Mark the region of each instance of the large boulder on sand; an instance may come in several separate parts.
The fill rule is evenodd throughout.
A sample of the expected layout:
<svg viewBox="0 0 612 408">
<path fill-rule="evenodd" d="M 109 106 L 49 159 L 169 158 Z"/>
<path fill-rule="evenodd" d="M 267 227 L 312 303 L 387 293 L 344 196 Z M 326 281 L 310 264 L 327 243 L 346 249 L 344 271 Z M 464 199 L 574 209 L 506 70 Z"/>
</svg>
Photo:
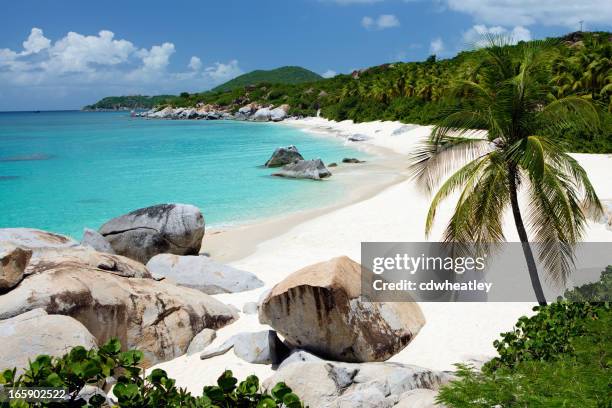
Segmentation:
<svg viewBox="0 0 612 408">
<path fill-rule="evenodd" d="M 145 353 L 144 364 L 150 365 L 177 357 L 185 353 L 193 337 L 205 328 L 217 329 L 237 319 L 237 313 L 226 305 L 199 291 L 147 278 L 128 278 L 79 260 L 76 255 L 72 261 L 59 262 L 59 254 L 55 261 L 42 258 L 36 262 L 32 260 L 26 269 L 26 276 L 17 287 L 0 297 L 0 319 L 8 319 L 37 308 L 43 308 L 48 314 L 60 314 L 70 316 L 82 323 L 101 345 L 112 337 L 118 337 L 124 348 L 137 348 Z M 106 257 L 114 257 L 107 254 L 99 254 Z"/>
<path fill-rule="evenodd" d="M 261 287 L 265 284 L 252 273 L 234 268 L 214 261 L 207 256 L 180 256 L 169 254 L 160 254 L 150 259 L 146 266 L 150 272 L 158 278 L 162 276 L 171 280 L 179 285 L 193 288 L 208 294 L 233 293 L 251 290 Z"/>
<path fill-rule="evenodd" d="M 112 219 L 100 227 L 99 231 L 110 244 L 116 253 L 144 263 L 154 256 L 161 253 L 170 253 L 180 255 L 197 255 L 200 249 L 205 230 L 205 224 L 203 215 L 197 207 L 184 204 L 163 204 L 139 209 L 122 216 Z"/>
<path fill-rule="evenodd" d="M 318 180 L 329 177 L 333 174 L 329 171 L 325 166 L 321 159 L 317 159 L 313 160 L 301 160 L 285 165 L 272 176 L 276 176 L 292 178 L 301 178 Z"/>
<path fill-rule="evenodd" d="M 26 228 L 0 228 L 0 241 L 4 242 L 8 241 L 18 246 L 34 249 L 41 248 L 64 248 L 78 246 L 78 242 L 68 237 L 58 234 L 36 229 Z"/>
<path fill-rule="evenodd" d="M 300 397 L 306 406 L 323 408 L 330 407 L 372 408 L 377 407 L 394 407 L 404 399 L 409 400 L 415 398 L 412 394 L 419 390 L 428 390 L 433 392 L 454 378 L 446 373 L 416 366 L 396 363 L 365 363 L 359 364 L 328 361 L 311 361 L 282 364 L 274 375 L 264 381 L 263 388 L 270 390 L 277 382 L 284 382 Z M 399 406 L 413 406 L 404 404 Z"/>
<path fill-rule="evenodd" d="M 9 242 L 0 242 L 0 293 L 10 289 L 18 284 L 22 279 L 24 275 L 24 271 L 32 255 L 32 251 L 29 249 L 21 247 Z"/>
<path fill-rule="evenodd" d="M 37 356 L 41 354 L 53 356 L 61 356 L 67 353 L 72 347 L 81 346 L 89 349 L 97 346 L 96 340 L 82 324 L 71 317 L 59 315 L 49 315 L 42 309 L 36 309 L 5 320 L 0 320 L 0 371 L 16 367 L 20 373 L 28 364 L 28 360 L 32 360 Z"/>
<path fill-rule="evenodd" d="M 303 156 L 299 152 L 296 146 L 291 145 L 286 147 L 280 147 L 275 150 L 269 160 L 265 164 L 266 167 L 278 167 L 293 163 L 300 160 L 304 160 Z"/>
<path fill-rule="evenodd" d="M 333 360 L 352 362 L 384 361 L 400 351 L 415 337 L 426 321 L 417 303 L 411 302 L 368 302 L 360 300 L 361 284 L 361 265 L 344 256 L 309 266 L 295 272 L 275 286 L 263 301 L 259 309 L 259 319 L 262 324 L 268 324 L 281 334 L 289 344 Z"/>
</svg>

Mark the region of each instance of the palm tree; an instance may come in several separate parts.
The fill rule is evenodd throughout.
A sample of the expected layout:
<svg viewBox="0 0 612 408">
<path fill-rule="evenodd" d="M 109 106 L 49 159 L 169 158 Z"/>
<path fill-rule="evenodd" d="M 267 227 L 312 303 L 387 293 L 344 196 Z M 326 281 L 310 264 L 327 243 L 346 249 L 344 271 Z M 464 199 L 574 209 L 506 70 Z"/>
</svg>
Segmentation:
<svg viewBox="0 0 612 408">
<path fill-rule="evenodd" d="M 461 193 L 442 240 L 453 244 L 453 248 L 466 251 L 473 245 L 487 252 L 506 239 L 502 227 L 505 210 L 511 208 L 536 297 L 541 306 L 546 304 L 528 234 L 539 244 L 539 258 L 549 279 L 558 284 L 565 284 L 574 261 L 574 245 L 581 239 L 586 221 L 585 214 L 601 215 L 601 205 L 584 169 L 558 145 L 555 135 L 570 127 L 587 126 L 599 123 L 598 113 L 589 100 L 575 96 L 565 97 L 546 105 L 550 68 L 545 63 L 551 59 L 552 48 L 545 41 L 521 44 L 515 51 L 508 47 L 505 39 L 490 37 L 490 47 L 484 50 L 485 61 L 480 67 L 479 82 L 459 81 L 453 88 L 456 93 L 469 92 L 472 108 L 456 108 L 445 113 L 434 128 L 428 141 L 412 156 L 411 167 L 415 179 L 430 193 L 442 183 L 433 198 L 426 221 L 426 234 L 430 233 L 439 203 L 457 190 Z M 519 193 L 523 189 L 527 197 L 526 219 L 519 203 Z"/>
</svg>

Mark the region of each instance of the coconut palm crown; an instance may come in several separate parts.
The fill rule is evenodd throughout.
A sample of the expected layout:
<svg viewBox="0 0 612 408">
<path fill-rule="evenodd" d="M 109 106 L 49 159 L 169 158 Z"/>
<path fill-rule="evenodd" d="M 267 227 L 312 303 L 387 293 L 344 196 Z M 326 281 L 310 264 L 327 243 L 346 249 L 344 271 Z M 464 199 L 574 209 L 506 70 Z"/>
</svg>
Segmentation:
<svg viewBox="0 0 612 408">
<path fill-rule="evenodd" d="M 439 204 L 452 194 L 458 193 L 458 200 L 453 214 L 444 233 L 443 241 L 459 245 L 477 245 L 487 251 L 504 240 L 503 217 L 507 209 L 511 208 L 518 235 L 522 243 L 532 285 L 538 302 L 546 305 L 530 241 L 537 242 L 538 257 L 549 281 L 564 286 L 573 267 L 575 246 L 582 238 L 586 223 L 586 214 L 596 217 L 600 216 L 602 207 L 585 171 L 573 157 L 563 151 L 555 137 L 566 129 L 576 127 L 596 128 L 599 123 L 598 111 L 590 101 L 576 96 L 550 100 L 548 83 L 552 48 L 550 43 L 539 41 L 521 44 L 516 48 L 507 47 L 508 38 L 487 37 L 484 62 L 477 68 L 476 81 L 460 81 L 451 86 L 452 92 L 470 96 L 470 106 L 452 109 L 441 115 L 427 142 L 421 145 L 411 158 L 411 169 L 416 180 L 427 192 L 434 193 L 426 222 L 426 233 L 431 231 Z"/>
</svg>

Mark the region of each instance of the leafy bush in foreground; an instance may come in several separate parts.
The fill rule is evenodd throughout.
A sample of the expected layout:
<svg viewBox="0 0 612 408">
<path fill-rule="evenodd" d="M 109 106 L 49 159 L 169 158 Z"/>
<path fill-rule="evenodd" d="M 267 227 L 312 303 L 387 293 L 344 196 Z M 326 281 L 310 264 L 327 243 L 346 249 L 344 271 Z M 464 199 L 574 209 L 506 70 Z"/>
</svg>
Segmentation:
<svg viewBox="0 0 612 408">
<path fill-rule="evenodd" d="M 566 299 L 583 301 L 572 303 L 567 300 L 561 300 L 544 307 L 536 307 L 537 314 L 529 318 L 521 317 L 513 331 L 501 334 L 502 339 L 493 342 L 500 355 L 487 363 L 481 373 L 466 365 L 458 365 L 457 375 L 459 379 L 442 388 L 437 399 L 450 407 L 485 407 L 500 406 L 504 408 L 513 407 L 612 407 L 612 377 L 609 372 L 612 365 L 610 354 L 612 347 L 612 311 L 609 303 L 601 300 L 607 300 L 612 289 L 612 267 L 608 266 L 602 274 L 600 282 L 584 285 L 565 293 Z M 586 298 L 594 302 L 584 302 Z"/>
<path fill-rule="evenodd" d="M 590 320 L 586 325 L 583 335 L 572 340 L 574 350 L 573 354 L 561 354 L 553 361 L 523 361 L 510 368 L 502 366 L 493 371 L 479 372 L 469 367 L 459 366 L 458 379 L 440 390 L 438 400 L 447 406 L 457 408 L 490 407 L 563 407 L 600 408 L 612 406 L 612 377 L 609 372 L 612 364 L 610 353 L 612 349 L 612 314 L 607 308 L 599 319 Z"/>
<path fill-rule="evenodd" d="M 156 407 L 225 408 L 235 407 L 254 408 L 272 408 L 276 407 L 297 408 L 303 407 L 300 399 L 283 383 L 278 383 L 269 394 L 260 392 L 259 379 L 253 374 L 240 384 L 229 370 L 224 372 L 217 381 L 217 385 L 204 387 L 202 396 L 193 396 L 182 388 L 177 388 L 173 379 L 168 378 L 166 372 L 160 369 L 154 369 L 147 377 L 139 366 L 144 354 L 136 350 L 121 352 L 120 342 L 115 338 L 97 349 L 86 350 L 82 347 L 76 347 L 63 357 L 55 358 L 44 355 L 37 356 L 20 376 L 16 376 L 16 369 L 5 370 L 0 375 L 0 383 L 5 389 L 29 387 L 48 387 L 67 388 L 69 396 L 69 401 L 59 402 L 52 401 L 31 403 L 20 400 L 12 400 L 8 402 L 0 402 L 0 407 L 97 407 L 106 406 L 106 399 L 100 395 L 95 395 L 87 402 L 79 396 L 79 392 L 87 385 L 93 385 L 103 389 L 112 376 L 118 379 L 113 391 L 120 407 L 133 408 Z"/>
</svg>

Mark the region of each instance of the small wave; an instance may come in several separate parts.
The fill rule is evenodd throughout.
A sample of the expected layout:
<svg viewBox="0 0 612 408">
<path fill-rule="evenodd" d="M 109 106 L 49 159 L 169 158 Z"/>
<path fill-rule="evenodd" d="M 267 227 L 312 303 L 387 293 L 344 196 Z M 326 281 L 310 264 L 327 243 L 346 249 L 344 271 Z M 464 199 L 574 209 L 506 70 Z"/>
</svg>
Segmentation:
<svg viewBox="0 0 612 408">
<path fill-rule="evenodd" d="M 26 155 L 16 156 L 0 157 L 0 162 L 7 162 L 28 161 L 40 161 L 49 160 L 55 157 L 54 155 L 45 154 L 41 153 L 34 153 L 36 154 Z"/>
<path fill-rule="evenodd" d="M 4 181 L 13 180 L 21 178 L 20 176 L 6 176 L 0 175 L 0 181 Z"/>
</svg>

